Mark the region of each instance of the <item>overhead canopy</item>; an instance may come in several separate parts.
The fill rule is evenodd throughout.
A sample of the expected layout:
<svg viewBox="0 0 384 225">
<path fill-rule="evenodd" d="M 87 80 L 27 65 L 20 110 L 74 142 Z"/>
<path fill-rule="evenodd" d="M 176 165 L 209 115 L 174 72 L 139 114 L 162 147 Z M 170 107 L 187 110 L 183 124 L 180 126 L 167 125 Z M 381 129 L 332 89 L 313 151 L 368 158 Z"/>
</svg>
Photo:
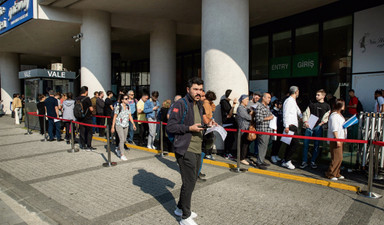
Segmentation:
<svg viewBox="0 0 384 225">
<path fill-rule="evenodd" d="M 65 71 L 59 71 L 43 69 L 31 69 L 33 70 L 20 71 L 19 74 L 19 79 L 39 78 L 43 78 L 60 79 L 76 79 L 76 74 L 75 72 Z"/>
</svg>

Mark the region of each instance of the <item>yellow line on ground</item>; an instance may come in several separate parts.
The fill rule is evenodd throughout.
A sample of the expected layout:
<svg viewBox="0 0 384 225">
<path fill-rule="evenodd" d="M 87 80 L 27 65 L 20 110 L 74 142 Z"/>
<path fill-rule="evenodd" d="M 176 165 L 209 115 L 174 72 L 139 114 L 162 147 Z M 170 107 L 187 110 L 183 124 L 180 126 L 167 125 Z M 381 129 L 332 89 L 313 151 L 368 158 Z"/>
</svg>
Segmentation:
<svg viewBox="0 0 384 225">
<path fill-rule="evenodd" d="M 248 171 L 252 173 L 260 174 L 270 176 L 302 182 L 314 184 L 340 189 L 356 192 L 360 192 L 360 187 L 351 185 L 333 182 L 318 179 L 310 178 L 294 175 L 266 170 L 262 170 L 254 168 L 249 168 Z M 211 160 L 204 159 L 203 162 L 207 164 L 228 168 L 236 168 L 236 165 L 234 164 Z M 162 152 L 159 150 L 149 149 L 145 147 L 138 146 L 129 144 L 126 144 L 128 147 L 145 151 L 153 153 L 159 154 Z M 93 137 L 93 139 L 100 141 L 106 142 L 106 139 L 98 137 Z M 168 156 L 175 157 L 175 153 L 168 153 Z"/>
</svg>

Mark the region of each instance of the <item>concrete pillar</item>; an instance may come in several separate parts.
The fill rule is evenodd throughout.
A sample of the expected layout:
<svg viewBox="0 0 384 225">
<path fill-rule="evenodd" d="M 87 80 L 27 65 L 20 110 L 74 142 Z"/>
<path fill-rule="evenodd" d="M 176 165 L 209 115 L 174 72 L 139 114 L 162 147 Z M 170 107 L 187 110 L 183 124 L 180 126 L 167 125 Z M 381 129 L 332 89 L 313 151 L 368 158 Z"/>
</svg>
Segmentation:
<svg viewBox="0 0 384 225">
<path fill-rule="evenodd" d="M 10 106 L 10 102 L 12 101 L 14 93 L 21 93 L 20 85 L 20 81 L 18 78 L 19 66 L 20 68 L 19 61 L 19 55 L 15 53 L 0 53 L 0 66 L 1 88 L 1 98 L 3 101 L 4 106 L 4 110 L 7 114 L 11 114 Z"/>
<path fill-rule="evenodd" d="M 159 98 L 160 103 L 164 100 L 169 99 L 173 100 L 176 93 L 176 24 L 174 21 L 166 20 L 159 20 L 154 24 L 154 28 L 150 35 L 150 86 L 151 92 L 158 90 L 160 95 Z"/>
<path fill-rule="evenodd" d="M 94 91 L 106 91 L 111 89 L 111 37 L 110 14 L 105 12 L 97 11 L 83 11 L 83 19 L 81 27 L 81 33 L 84 35 L 81 39 L 81 86 L 88 86 L 90 96 L 92 97 Z"/>
<path fill-rule="evenodd" d="M 202 0 L 202 72 L 205 85 L 204 89 L 214 91 L 217 96 L 216 104 L 218 104 L 226 89 L 233 89 L 232 95 L 237 98 L 242 94 L 248 94 L 248 80 L 249 58 L 249 0 Z M 220 114 L 218 111 L 216 114 Z"/>
</svg>

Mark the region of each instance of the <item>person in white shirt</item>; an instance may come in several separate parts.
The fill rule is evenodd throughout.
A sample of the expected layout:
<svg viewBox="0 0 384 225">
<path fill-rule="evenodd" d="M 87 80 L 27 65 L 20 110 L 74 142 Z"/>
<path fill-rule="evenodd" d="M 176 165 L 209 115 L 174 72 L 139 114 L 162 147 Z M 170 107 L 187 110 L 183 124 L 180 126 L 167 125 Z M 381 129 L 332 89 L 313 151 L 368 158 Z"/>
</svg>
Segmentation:
<svg viewBox="0 0 384 225">
<path fill-rule="evenodd" d="M 296 135 L 298 131 L 298 116 L 301 120 L 302 114 L 297 104 L 296 99 L 298 98 L 299 94 L 299 90 L 297 86 L 291 86 L 289 90 L 290 97 L 289 97 L 284 101 L 283 108 L 283 117 L 284 133 L 289 133 L 289 131 L 295 132 L 292 134 Z M 282 161 L 282 166 L 287 168 L 290 169 L 295 169 L 295 166 L 292 164 L 291 159 L 292 156 L 299 144 L 299 143 L 298 139 L 294 138 L 292 138 L 290 145 L 287 146 L 283 162 Z"/>
<path fill-rule="evenodd" d="M 341 99 L 337 99 L 336 103 L 332 113 L 329 118 L 328 125 L 328 138 L 346 139 L 347 135 L 347 131 L 343 127 L 345 120 L 342 114 L 345 108 L 345 102 Z M 329 167 L 325 175 L 328 178 L 332 180 L 345 179 L 340 173 L 340 169 L 343 158 L 343 142 L 338 142 L 332 141 L 331 143 L 330 141 L 331 162 Z"/>
<path fill-rule="evenodd" d="M 374 96 L 376 101 L 375 104 L 375 108 L 374 112 L 379 112 L 383 113 L 384 111 L 384 99 L 382 95 L 382 91 L 380 90 L 376 90 Z"/>
</svg>

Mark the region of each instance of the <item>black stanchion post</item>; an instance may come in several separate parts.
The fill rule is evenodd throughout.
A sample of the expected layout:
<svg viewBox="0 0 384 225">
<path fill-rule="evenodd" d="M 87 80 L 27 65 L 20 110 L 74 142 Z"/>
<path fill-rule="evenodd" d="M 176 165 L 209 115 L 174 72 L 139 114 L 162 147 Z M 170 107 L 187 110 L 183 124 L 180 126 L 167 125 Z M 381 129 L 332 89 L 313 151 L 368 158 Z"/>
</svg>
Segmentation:
<svg viewBox="0 0 384 225">
<path fill-rule="evenodd" d="M 237 173 L 246 172 L 247 170 L 248 169 L 240 168 L 240 160 L 241 144 L 241 134 L 242 136 L 241 130 L 242 129 L 238 128 L 237 133 L 237 164 L 236 168 L 231 168 L 230 171 L 233 172 Z"/>
<path fill-rule="evenodd" d="M 75 148 L 75 141 L 74 132 L 75 134 L 74 126 L 71 120 L 70 124 L 71 134 L 71 149 L 67 151 L 70 153 L 80 152 L 79 151 L 79 149 L 77 148 Z"/>
<path fill-rule="evenodd" d="M 166 155 L 168 155 L 168 153 L 164 153 L 164 136 L 163 123 L 164 122 L 160 121 L 160 149 L 161 151 L 160 156 L 163 157 Z"/>
<path fill-rule="evenodd" d="M 29 122 L 29 115 L 27 110 L 25 109 L 26 115 L 25 119 L 26 117 L 27 129 L 27 133 L 25 133 L 25 135 L 29 135 L 32 134 L 32 131 L 30 131 L 29 126 L 30 125 Z"/>
<path fill-rule="evenodd" d="M 47 141 L 46 125 L 47 120 L 46 122 L 46 115 L 44 115 L 43 118 L 44 122 L 43 120 L 43 127 L 44 135 L 44 139 L 40 140 L 43 141 Z"/>
<path fill-rule="evenodd" d="M 109 141 L 110 137 L 110 131 L 108 123 L 107 125 L 106 130 L 107 134 L 106 132 L 107 138 L 107 144 L 108 158 L 108 162 L 104 163 L 103 164 L 104 167 L 108 167 L 115 166 L 118 164 L 115 162 L 111 162 L 111 154 L 110 139 Z M 120 140 L 123 141 L 125 140 Z"/>
</svg>

